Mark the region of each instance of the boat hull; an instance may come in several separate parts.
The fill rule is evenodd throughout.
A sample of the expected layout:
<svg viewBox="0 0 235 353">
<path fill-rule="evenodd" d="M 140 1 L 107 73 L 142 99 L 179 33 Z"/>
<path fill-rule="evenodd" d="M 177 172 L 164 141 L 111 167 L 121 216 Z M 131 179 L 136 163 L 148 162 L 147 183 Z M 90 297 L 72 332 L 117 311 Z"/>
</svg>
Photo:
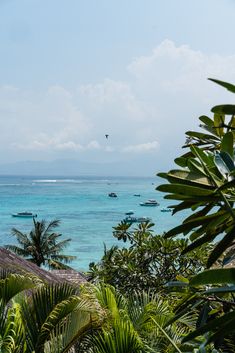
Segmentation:
<svg viewBox="0 0 235 353">
<path fill-rule="evenodd" d="M 30 218 L 37 217 L 37 215 L 35 214 L 12 214 L 12 217 L 23 218 Z"/>
</svg>

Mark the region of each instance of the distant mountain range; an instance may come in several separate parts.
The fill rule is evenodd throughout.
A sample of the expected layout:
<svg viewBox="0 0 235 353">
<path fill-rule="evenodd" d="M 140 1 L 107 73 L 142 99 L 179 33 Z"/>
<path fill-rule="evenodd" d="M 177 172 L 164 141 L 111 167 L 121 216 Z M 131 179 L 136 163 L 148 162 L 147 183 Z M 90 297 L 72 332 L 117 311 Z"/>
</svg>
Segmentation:
<svg viewBox="0 0 235 353">
<path fill-rule="evenodd" d="M 42 161 L 26 161 L 11 163 L 0 164 L 0 175 L 45 175 L 72 176 L 87 175 L 102 176 L 106 175 L 111 176 L 154 176 L 156 173 L 156 166 L 151 166 L 151 164 L 145 160 L 141 164 L 134 160 L 119 162 L 114 162 L 92 163 L 69 159 L 64 160 Z"/>
</svg>

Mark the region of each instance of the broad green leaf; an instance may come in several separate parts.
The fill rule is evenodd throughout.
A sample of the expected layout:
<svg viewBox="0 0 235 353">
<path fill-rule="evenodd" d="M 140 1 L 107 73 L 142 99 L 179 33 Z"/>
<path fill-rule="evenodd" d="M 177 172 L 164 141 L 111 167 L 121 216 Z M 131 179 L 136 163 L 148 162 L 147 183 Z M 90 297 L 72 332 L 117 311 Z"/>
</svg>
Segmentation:
<svg viewBox="0 0 235 353">
<path fill-rule="evenodd" d="M 230 322 L 235 318 L 235 312 L 233 311 L 218 318 L 210 321 L 210 322 L 194 331 L 190 333 L 184 338 L 182 342 L 185 342 L 193 339 L 206 333 L 206 332 L 218 330 L 218 328 L 219 328 L 225 324 L 225 323 Z"/>
<path fill-rule="evenodd" d="M 210 127 L 214 126 L 214 121 L 210 118 L 204 115 L 202 116 L 200 116 L 199 119 L 201 121 L 206 125 L 210 126 Z"/>
<path fill-rule="evenodd" d="M 224 162 L 227 166 L 230 171 L 231 171 L 235 170 L 235 167 L 234 162 L 230 155 L 227 152 L 221 151 L 219 154 L 224 161 Z"/>
<path fill-rule="evenodd" d="M 192 196 L 196 195 L 197 196 L 210 196 L 213 194 L 213 190 L 209 190 L 203 185 L 200 186 L 202 187 L 197 187 L 193 186 L 178 184 L 162 184 L 164 185 L 159 185 L 157 188 L 158 191 L 166 192 L 170 193 L 179 194 L 190 196 L 191 195 Z"/>
<path fill-rule="evenodd" d="M 226 283 L 235 284 L 235 268 L 220 268 L 218 269 L 214 269 L 206 270 L 198 274 L 192 278 L 189 282 L 190 286 L 198 286 L 212 284 L 222 284 Z"/>
<path fill-rule="evenodd" d="M 191 146 L 191 150 L 194 155 L 198 158 L 201 163 L 202 167 L 204 164 L 209 167 L 213 167 L 213 158 L 212 160 L 211 156 L 206 153 L 200 148 L 195 146 Z"/>
<path fill-rule="evenodd" d="M 210 336 L 207 341 L 207 345 L 208 344 L 212 342 L 216 341 L 223 338 L 231 332 L 234 332 L 235 322 L 235 316 L 233 319 L 229 320 L 227 320 L 227 322 L 220 326 L 217 332 L 214 333 L 214 335 Z"/>
<path fill-rule="evenodd" d="M 188 161 L 188 167 L 191 172 L 200 173 L 206 177 L 207 177 L 207 174 L 205 170 L 201 164 L 194 158 L 190 158 Z"/>
<path fill-rule="evenodd" d="M 210 241 L 214 240 L 215 236 L 211 234 L 207 233 L 209 234 L 206 234 L 202 237 L 196 240 L 188 246 L 183 250 L 182 255 L 183 255 L 197 248 L 202 245 L 207 243 L 208 242 L 212 242 Z"/>
<path fill-rule="evenodd" d="M 235 113 L 235 105 L 231 105 L 227 104 L 228 105 L 219 105 L 212 108 L 211 111 L 219 116 L 223 117 L 223 114 L 228 115 L 234 115 Z M 215 125 L 215 127 L 219 127 L 219 124 L 222 124 L 223 127 L 224 119 L 225 118 L 220 118 L 222 119 L 218 119 L 218 125 Z"/>
<path fill-rule="evenodd" d="M 210 255 L 207 262 L 207 266 L 208 268 L 212 266 L 214 263 L 223 253 L 229 246 L 233 241 L 235 237 L 235 227 L 233 227 L 222 239 L 221 241 L 217 243 L 217 244 Z"/>
<path fill-rule="evenodd" d="M 227 152 L 233 159 L 234 153 L 234 140 L 233 133 L 231 132 L 227 132 L 223 137 L 221 143 L 221 151 Z"/>
<path fill-rule="evenodd" d="M 202 185 L 203 187 L 207 187 L 209 189 L 213 189 L 213 185 L 211 183 L 209 179 L 200 173 L 192 172 L 193 171 L 179 170 L 170 170 L 167 174 L 167 178 L 172 184 L 172 182 L 181 183 L 193 186 L 197 186 Z"/>
<path fill-rule="evenodd" d="M 229 167 L 222 157 L 220 153 L 216 153 L 215 157 L 214 158 L 215 165 L 216 165 L 218 169 L 222 176 L 223 176 L 227 179 L 230 173 L 230 171 Z"/>
<path fill-rule="evenodd" d="M 214 112 L 214 125 L 216 133 L 219 137 L 222 137 L 224 133 L 224 124 L 225 116 L 222 112 L 216 113 L 218 112 Z"/>
<path fill-rule="evenodd" d="M 191 215 L 187 217 L 184 221 L 184 222 L 188 222 L 189 221 L 197 218 L 200 217 L 204 216 L 210 212 L 213 206 L 214 205 L 208 204 L 206 206 L 201 209 L 197 212 L 195 212 Z M 217 211 L 217 213 L 218 217 L 221 213 L 218 213 Z"/>
<path fill-rule="evenodd" d="M 180 203 L 181 204 L 171 206 L 173 209 L 172 215 L 173 215 L 178 212 L 183 210 L 187 209 L 193 205 L 195 203 L 191 203 L 191 206 L 189 202 L 186 202 L 184 201 Z"/>
<path fill-rule="evenodd" d="M 162 178 L 167 179 L 167 174 L 169 173 L 165 173 L 161 172 L 162 173 L 157 173 L 157 176 Z"/>
<path fill-rule="evenodd" d="M 210 223 L 213 219 L 217 218 L 217 214 L 216 213 L 214 214 L 202 217 L 198 217 L 197 219 L 194 219 L 186 223 L 184 223 L 168 231 L 164 234 L 164 237 L 168 238 L 175 235 L 183 233 L 186 231 L 189 231 L 198 226 L 200 226 L 204 224 L 210 224 Z"/>
<path fill-rule="evenodd" d="M 231 285 L 231 286 L 218 287 L 209 289 L 210 290 L 205 291 L 205 294 L 209 294 L 216 293 L 214 294 L 223 293 L 230 293 L 235 292 L 235 285 Z"/>
<path fill-rule="evenodd" d="M 229 91 L 233 93 L 235 93 L 235 87 L 234 85 L 220 80 L 209 78 L 207 79 L 209 80 L 216 83 L 217 84 L 225 88 Z"/>
<path fill-rule="evenodd" d="M 199 132 L 189 131 L 188 130 L 185 134 L 188 136 L 193 137 L 204 140 L 213 140 L 213 142 L 218 140 L 217 137 L 216 137 L 212 135 L 207 134 Z"/>
<path fill-rule="evenodd" d="M 185 168 L 183 167 L 187 167 L 187 159 L 183 157 L 178 157 L 180 158 L 177 158 L 173 161 L 178 165 L 180 165 L 178 166 Z"/>
</svg>

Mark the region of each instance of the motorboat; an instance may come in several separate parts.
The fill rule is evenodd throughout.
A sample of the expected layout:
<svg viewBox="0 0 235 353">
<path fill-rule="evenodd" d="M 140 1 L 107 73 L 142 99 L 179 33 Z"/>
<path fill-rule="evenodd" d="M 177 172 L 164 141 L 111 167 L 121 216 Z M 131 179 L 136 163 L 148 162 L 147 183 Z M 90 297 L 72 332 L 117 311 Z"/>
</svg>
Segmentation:
<svg viewBox="0 0 235 353">
<path fill-rule="evenodd" d="M 134 194 L 135 197 L 140 197 L 142 195 L 138 194 Z"/>
<path fill-rule="evenodd" d="M 112 192 L 107 195 L 110 197 L 115 197 L 113 198 L 117 197 L 117 194 L 115 192 Z"/>
<path fill-rule="evenodd" d="M 159 206 L 159 203 L 154 199 L 150 199 L 144 202 L 142 202 L 141 201 L 140 206 L 151 206 L 149 207 Z"/>
<path fill-rule="evenodd" d="M 124 222 L 129 224 L 136 223 L 143 223 L 149 221 L 151 221 L 151 218 L 147 217 L 138 217 L 132 216 L 128 216 L 124 218 L 123 221 Z"/>
<path fill-rule="evenodd" d="M 37 217 L 37 214 L 35 214 L 31 212 L 20 212 L 18 213 L 12 214 L 13 217 L 29 218 L 32 218 Z"/>
<path fill-rule="evenodd" d="M 172 212 L 172 209 L 168 208 L 163 208 L 159 211 L 164 212 Z"/>
<path fill-rule="evenodd" d="M 134 214 L 134 211 L 131 210 L 127 212 L 126 211 L 125 215 L 130 216 Z"/>
</svg>

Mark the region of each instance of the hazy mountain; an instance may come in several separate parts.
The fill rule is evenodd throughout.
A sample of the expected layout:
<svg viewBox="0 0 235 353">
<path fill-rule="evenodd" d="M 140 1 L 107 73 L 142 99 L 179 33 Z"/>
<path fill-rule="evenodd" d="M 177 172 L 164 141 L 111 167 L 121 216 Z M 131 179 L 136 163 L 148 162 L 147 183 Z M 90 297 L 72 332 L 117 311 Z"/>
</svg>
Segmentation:
<svg viewBox="0 0 235 353">
<path fill-rule="evenodd" d="M 156 166 L 149 167 L 149 162 L 144 161 L 140 164 L 133 160 L 129 161 L 122 162 L 92 163 L 75 160 L 67 159 L 65 160 L 56 160 L 47 162 L 43 161 L 26 161 L 11 163 L 0 164 L 0 175 L 56 175 L 60 176 L 85 175 L 92 175 L 101 176 L 105 175 L 114 176 L 154 176 L 156 173 Z"/>
</svg>

